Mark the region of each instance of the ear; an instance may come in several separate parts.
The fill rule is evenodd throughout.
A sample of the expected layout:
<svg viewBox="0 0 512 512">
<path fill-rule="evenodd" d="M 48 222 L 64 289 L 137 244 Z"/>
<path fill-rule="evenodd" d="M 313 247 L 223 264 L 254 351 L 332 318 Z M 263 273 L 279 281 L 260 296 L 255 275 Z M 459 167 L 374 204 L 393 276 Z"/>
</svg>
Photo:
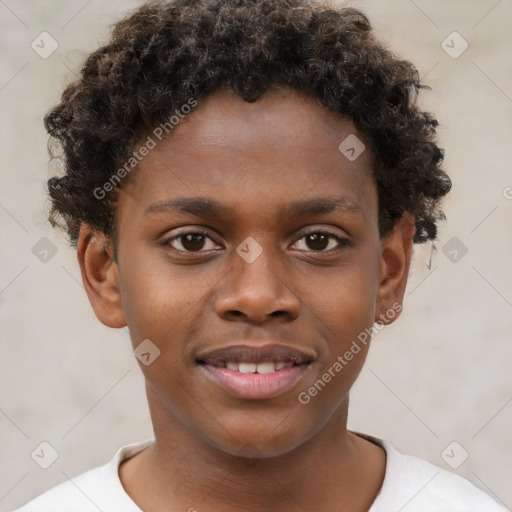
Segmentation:
<svg viewBox="0 0 512 512">
<path fill-rule="evenodd" d="M 122 304 L 119 283 L 118 265 L 114 260 L 114 252 L 111 240 L 106 237 L 103 233 L 92 229 L 86 224 L 82 222 L 78 241 L 77 254 L 84 286 L 89 299 L 97 318 L 107 327 L 120 328 L 127 325 Z"/>
<path fill-rule="evenodd" d="M 402 309 L 402 305 L 410 267 L 415 229 L 414 221 L 411 215 L 404 214 L 394 227 L 382 240 L 382 250 L 375 322 L 385 325 L 392 323 L 399 315 Z"/>
</svg>

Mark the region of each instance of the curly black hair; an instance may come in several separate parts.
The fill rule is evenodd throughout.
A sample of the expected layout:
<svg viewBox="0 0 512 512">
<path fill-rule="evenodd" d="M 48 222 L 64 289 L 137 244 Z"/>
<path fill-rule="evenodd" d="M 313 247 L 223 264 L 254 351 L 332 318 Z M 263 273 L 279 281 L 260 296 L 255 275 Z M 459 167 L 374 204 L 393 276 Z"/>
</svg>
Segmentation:
<svg viewBox="0 0 512 512">
<path fill-rule="evenodd" d="M 111 187 L 104 198 L 93 192 L 104 186 L 130 157 L 143 135 L 160 123 L 168 122 L 173 113 L 192 98 L 196 101 L 222 88 L 230 88 L 246 102 L 255 102 L 267 91 L 277 88 L 290 88 L 307 94 L 328 109 L 352 120 L 368 141 L 373 154 L 373 170 L 378 193 L 380 235 L 384 236 L 405 213 L 413 215 L 416 227 L 414 243 L 422 243 L 436 238 L 438 221 L 444 218 L 438 202 L 450 190 L 451 181 L 442 168 L 443 152 L 435 143 L 437 120 L 430 114 L 419 109 L 416 100 L 418 91 L 422 89 L 416 68 L 409 62 L 396 57 L 374 38 L 369 20 L 362 12 L 353 8 L 335 8 L 323 3 L 304 0 L 161 0 L 147 3 L 113 26 L 111 40 L 88 57 L 77 80 L 64 90 L 60 103 L 45 116 L 45 126 L 50 135 L 50 155 L 63 161 L 63 172 L 47 181 L 52 204 L 49 218 L 52 225 L 66 228 L 72 245 L 76 246 L 82 221 L 108 235 L 115 234 L 115 206 L 119 187 Z M 60 148 L 59 152 L 53 151 L 55 141 Z"/>
</svg>

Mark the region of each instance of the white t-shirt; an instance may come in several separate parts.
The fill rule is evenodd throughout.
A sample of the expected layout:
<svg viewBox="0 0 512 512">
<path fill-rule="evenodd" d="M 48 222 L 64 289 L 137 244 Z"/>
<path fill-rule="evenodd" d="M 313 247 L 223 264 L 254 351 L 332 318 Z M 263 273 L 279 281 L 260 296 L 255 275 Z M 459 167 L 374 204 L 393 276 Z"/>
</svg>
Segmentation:
<svg viewBox="0 0 512 512">
<path fill-rule="evenodd" d="M 387 455 L 385 477 L 380 491 L 368 512 L 507 512 L 507 510 L 465 479 L 418 458 L 401 454 L 387 442 L 369 436 L 358 434 L 384 448 Z M 39 496 L 14 512 L 99 512 L 142 512 L 125 491 L 119 477 L 119 467 L 121 462 L 133 456 L 154 442 L 150 440 L 122 447 L 108 464 L 91 470 L 59 485 Z"/>
</svg>

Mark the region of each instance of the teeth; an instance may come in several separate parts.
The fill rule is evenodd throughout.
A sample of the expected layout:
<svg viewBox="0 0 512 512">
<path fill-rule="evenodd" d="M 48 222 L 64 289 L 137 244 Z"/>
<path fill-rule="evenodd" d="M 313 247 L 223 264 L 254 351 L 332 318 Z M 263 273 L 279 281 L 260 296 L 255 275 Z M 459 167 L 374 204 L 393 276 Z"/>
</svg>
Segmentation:
<svg viewBox="0 0 512 512">
<path fill-rule="evenodd" d="M 232 371 L 238 371 L 242 373 L 252 373 L 265 374 L 284 369 L 293 366 L 293 362 L 277 362 L 269 361 L 258 363 L 248 363 L 242 362 L 240 363 L 231 361 L 226 363 L 226 368 Z"/>
<path fill-rule="evenodd" d="M 242 373 L 254 373 L 256 372 L 257 364 L 253 363 L 239 363 L 239 366 L 238 371 Z"/>
<path fill-rule="evenodd" d="M 263 362 L 258 364 L 256 368 L 257 373 L 262 374 L 273 372 L 277 369 L 275 363 L 270 361 L 271 362 Z"/>
</svg>

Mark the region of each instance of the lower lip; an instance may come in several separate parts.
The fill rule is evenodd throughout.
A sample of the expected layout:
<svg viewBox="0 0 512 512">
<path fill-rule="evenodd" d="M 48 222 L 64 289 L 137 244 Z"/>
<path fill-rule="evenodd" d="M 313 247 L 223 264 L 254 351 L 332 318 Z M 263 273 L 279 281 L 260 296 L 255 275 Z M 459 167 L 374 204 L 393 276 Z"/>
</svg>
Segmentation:
<svg viewBox="0 0 512 512">
<path fill-rule="evenodd" d="M 238 371 L 230 370 L 224 367 L 217 367 L 210 365 L 201 365 L 207 374 L 230 394 L 238 398 L 245 399 L 267 399 L 272 398 L 284 393 L 293 387 L 299 379 L 303 376 L 309 365 L 305 364 L 301 364 L 265 374 L 251 373 L 242 373 Z"/>
</svg>

